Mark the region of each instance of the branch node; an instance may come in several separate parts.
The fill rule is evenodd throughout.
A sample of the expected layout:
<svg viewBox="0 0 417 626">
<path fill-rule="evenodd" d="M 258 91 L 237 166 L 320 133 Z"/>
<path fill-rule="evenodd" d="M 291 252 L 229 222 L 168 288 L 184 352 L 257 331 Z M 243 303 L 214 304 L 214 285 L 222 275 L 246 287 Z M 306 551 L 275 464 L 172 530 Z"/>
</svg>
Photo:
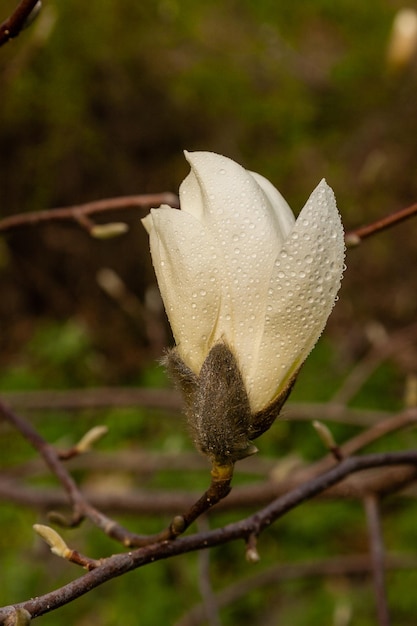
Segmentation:
<svg viewBox="0 0 417 626">
<path fill-rule="evenodd" d="M 50 511 L 47 515 L 49 521 L 63 528 L 74 528 L 79 526 L 85 517 L 80 515 L 75 515 L 71 518 L 69 518 L 57 511 Z"/>
</svg>

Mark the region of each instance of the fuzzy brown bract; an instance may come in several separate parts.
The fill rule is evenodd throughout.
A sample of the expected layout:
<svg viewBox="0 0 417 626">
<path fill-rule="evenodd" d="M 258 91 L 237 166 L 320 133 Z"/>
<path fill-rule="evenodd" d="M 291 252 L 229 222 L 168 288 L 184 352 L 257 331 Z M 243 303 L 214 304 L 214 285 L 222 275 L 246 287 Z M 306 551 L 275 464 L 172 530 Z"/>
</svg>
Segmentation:
<svg viewBox="0 0 417 626">
<path fill-rule="evenodd" d="M 251 439 L 255 439 L 269 428 L 277 416 L 291 389 L 295 378 L 287 389 L 276 400 L 263 410 L 252 415 L 249 400 L 236 358 L 225 342 L 219 342 L 213 346 L 204 362 L 199 375 L 195 375 L 184 363 L 175 348 L 168 353 L 165 360 L 168 371 L 182 392 L 185 403 L 187 419 L 196 447 L 218 465 L 230 465 L 257 452 L 257 448 L 251 443 Z"/>
</svg>

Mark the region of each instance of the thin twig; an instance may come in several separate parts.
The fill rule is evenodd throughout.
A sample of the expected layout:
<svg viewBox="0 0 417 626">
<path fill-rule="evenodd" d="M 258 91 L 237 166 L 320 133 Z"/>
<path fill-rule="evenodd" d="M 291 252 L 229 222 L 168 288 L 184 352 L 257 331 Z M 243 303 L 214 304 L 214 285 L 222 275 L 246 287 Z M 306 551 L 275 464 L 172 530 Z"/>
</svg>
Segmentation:
<svg viewBox="0 0 417 626">
<path fill-rule="evenodd" d="M 368 225 L 357 228 L 347 232 L 345 236 L 346 245 L 349 247 L 353 247 L 361 243 L 362 240 L 389 228 L 403 221 L 412 217 L 417 214 L 417 202 L 415 204 L 397 211 Z"/>
<path fill-rule="evenodd" d="M 118 387 L 102 387 L 85 389 L 27 391 L 19 392 L 2 392 L 2 399 L 15 410 L 35 411 L 55 410 L 78 411 L 84 409 L 100 409 L 114 407 L 141 407 L 171 410 L 177 413 L 182 409 L 182 401 L 180 395 L 177 391 L 162 388 L 157 389 Z M 292 421 L 319 419 L 361 426 L 368 426 L 392 416 L 390 412 L 386 411 L 351 408 L 335 402 L 325 403 L 294 403 L 289 401 L 282 412 L 281 419 L 287 419 Z M 82 417 L 82 413 L 78 413 L 77 417 Z"/>
<path fill-rule="evenodd" d="M 142 406 L 148 408 L 171 410 L 177 413 L 182 409 L 182 401 L 178 392 L 170 389 L 157 389 L 118 387 L 101 387 L 97 388 L 62 390 L 51 390 L 20 392 L 6 392 L 1 395 L 7 404 L 17 410 L 54 410 L 58 409 L 74 411 L 85 409 L 99 409 L 117 407 L 121 408 Z"/>
<path fill-rule="evenodd" d="M 0 46 L 2 46 L 13 38 L 17 37 L 25 26 L 30 15 L 37 4 L 38 0 L 22 0 L 10 17 L 7 18 L 0 26 Z"/>
<path fill-rule="evenodd" d="M 108 491 L 104 492 L 88 490 L 83 491 L 85 497 L 92 507 L 110 514 L 142 516 L 172 516 L 192 506 L 198 497 L 197 493 L 187 491 L 155 490 L 136 489 L 123 491 Z M 348 499 L 353 500 L 362 500 L 366 491 L 373 490 L 380 495 L 399 492 L 416 479 L 417 469 L 408 465 L 403 467 L 391 468 L 380 468 L 364 474 L 359 479 L 351 477 L 321 493 L 319 497 L 328 500 Z M 305 480 L 311 480 L 316 476 L 304 474 L 302 480 L 299 476 L 280 482 L 273 480 L 234 488 L 227 498 L 216 505 L 215 512 L 245 512 L 249 508 L 263 506 L 275 498 L 284 495 L 301 484 Z M 68 499 L 60 489 L 21 486 L 17 481 L 0 479 L 0 500 L 45 511 L 52 509 L 60 509 L 68 505 Z M 149 537 L 145 536 L 145 543 L 149 542 Z"/>
<path fill-rule="evenodd" d="M 144 538 L 130 532 L 122 526 L 102 513 L 88 502 L 81 492 L 70 474 L 66 469 L 56 450 L 43 439 L 35 429 L 25 420 L 0 401 L 0 414 L 39 452 L 51 471 L 58 479 L 65 490 L 73 507 L 73 515 L 72 520 L 68 521 L 68 525 L 73 526 L 78 525 L 84 518 L 88 519 L 110 537 L 120 542 L 126 546 L 132 545 L 132 541 L 137 541 Z"/>
<path fill-rule="evenodd" d="M 78 525 L 84 518 L 88 519 L 110 537 L 120 542 L 127 547 L 137 547 L 174 539 L 181 534 L 200 516 L 228 495 L 233 474 L 233 465 L 227 466 L 218 466 L 213 462 L 210 487 L 187 510 L 183 515 L 176 515 L 166 529 L 154 535 L 140 535 L 132 533 L 91 505 L 83 495 L 70 474 L 66 469 L 58 452 L 42 438 L 36 430 L 25 420 L 0 401 L 0 414 L 25 437 L 28 442 L 40 453 L 52 472 L 58 479 L 67 493 L 74 510 L 72 521 L 66 523 L 71 526 Z M 55 521 L 63 521 L 61 514 L 53 516 Z"/>
<path fill-rule="evenodd" d="M 36 225 L 44 222 L 48 222 L 66 220 L 70 220 L 78 222 L 87 216 L 101 214 L 110 211 L 155 207 L 161 204 L 168 204 L 173 207 L 179 206 L 178 196 L 170 192 L 161 192 L 163 193 L 136 195 L 104 199 L 83 204 L 60 208 L 55 208 L 36 212 L 13 215 L 0 220 L 0 232 L 4 232 L 16 228 Z"/>
<path fill-rule="evenodd" d="M 324 577 L 331 577 L 332 581 L 336 576 L 344 579 L 348 576 L 368 574 L 372 572 L 372 565 L 369 559 L 369 555 L 341 555 L 334 558 L 308 562 L 287 563 L 273 566 L 254 575 L 243 579 L 218 592 L 215 596 L 218 607 L 223 608 L 229 606 L 258 589 L 273 585 L 275 589 L 277 584 L 296 579 Z M 190 609 L 176 622 L 174 626 L 199 626 L 205 622 L 205 613 L 203 604 L 198 604 Z M 390 570 L 415 569 L 417 565 L 417 560 L 415 556 L 409 556 L 386 555 L 386 568 Z"/>
<path fill-rule="evenodd" d="M 366 447 L 379 440 L 384 436 L 388 435 L 408 427 L 417 422 L 417 408 L 410 408 L 394 416 L 375 424 L 375 425 L 353 437 L 340 446 L 340 455 L 344 458 L 356 453 Z M 301 469 L 298 474 L 297 479 L 302 480 L 304 476 L 307 479 L 319 474 L 333 466 L 334 462 L 333 455 L 329 455 L 316 463 L 306 468 Z"/>
<path fill-rule="evenodd" d="M 278 479 L 280 463 L 265 462 L 259 469 L 260 473 L 269 473 L 271 477 L 269 481 L 234 488 L 227 499 L 217 504 L 217 510 L 246 510 L 250 507 L 263 505 L 321 474 L 334 466 L 335 462 L 331 454 L 323 459 L 308 466 L 304 466 Z M 197 494 L 188 492 L 130 490 L 124 493 L 118 492 L 95 493 L 86 491 L 84 498 L 100 510 L 144 515 L 161 514 L 171 515 L 191 507 L 197 498 Z M 326 491 L 324 495 L 328 498 L 363 498 L 365 494 L 371 491 L 382 495 L 395 492 L 409 484 L 416 477 L 416 469 L 410 465 L 396 468 L 382 468 L 362 475 L 359 481 L 352 477 Z M 45 509 L 65 506 L 67 500 L 61 491 L 49 489 L 30 488 L 23 486 L 16 481 L 16 476 L 20 477 L 19 472 L 4 474 L 0 483 L 0 498 L 25 505 Z M 417 420 L 417 409 L 408 409 L 402 413 L 380 423 L 354 437 L 341 446 L 341 453 L 345 458 L 387 435 L 414 424 Z M 162 459 L 159 465 L 153 461 L 148 466 L 149 471 L 165 470 L 170 463 L 172 469 L 180 470 L 184 467 L 198 468 L 194 465 L 182 465 L 180 459 L 174 460 L 169 456 L 166 461 Z M 253 458 L 241 462 L 249 473 L 252 462 L 257 464 L 258 460 Z M 135 464 L 134 456 L 128 459 L 129 463 L 120 467 L 125 470 L 131 470 Z M 139 468 L 142 462 L 140 455 L 136 464 Z M 204 465 L 200 465 L 198 469 L 204 469 Z"/>
<path fill-rule="evenodd" d="M 122 449 L 117 452 L 100 451 L 99 455 L 83 455 L 72 457 L 69 466 L 72 470 L 86 470 L 92 472 L 130 472 L 136 475 L 143 475 L 147 477 L 159 472 L 207 472 L 209 465 L 206 457 L 196 452 L 187 451 L 177 452 L 150 452 L 132 446 L 127 449 Z M 6 469 L 2 467 L 1 474 L 1 479 L 9 479 L 13 480 L 43 475 L 45 474 L 45 466 L 42 459 L 36 458 Z M 248 457 L 239 462 L 239 474 L 263 477 L 267 476 L 278 466 L 275 458 L 264 458 L 260 457 Z M 63 458 L 62 451 L 59 458 Z"/>
<path fill-rule="evenodd" d="M 381 343 L 371 348 L 361 361 L 359 361 L 345 379 L 342 385 L 332 397 L 331 402 L 338 404 L 347 404 L 355 396 L 377 368 L 380 366 L 383 361 L 402 351 L 409 346 L 410 342 L 415 341 L 417 337 L 417 324 L 414 322 L 408 326 L 394 333 Z"/>
<path fill-rule="evenodd" d="M 211 626 L 221 626 L 221 622 L 215 595 L 212 588 L 210 574 L 210 552 L 207 550 L 202 550 L 198 552 L 199 575 L 199 589 L 203 602 L 205 615 L 208 623 Z M 199 532 L 207 532 L 209 529 L 208 521 L 206 516 L 201 516 L 198 521 L 198 526 Z"/>
<path fill-rule="evenodd" d="M 385 574 L 384 551 L 379 512 L 379 507 L 378 498 L 373 494 L 369 494 L 364 498 L 364 502 L 367 519 L 371 552 L 372 568 L 377 610 L 378 622 L 379 626 L 390 626 L 390 622 L 385 583 Z"/>
</svg>

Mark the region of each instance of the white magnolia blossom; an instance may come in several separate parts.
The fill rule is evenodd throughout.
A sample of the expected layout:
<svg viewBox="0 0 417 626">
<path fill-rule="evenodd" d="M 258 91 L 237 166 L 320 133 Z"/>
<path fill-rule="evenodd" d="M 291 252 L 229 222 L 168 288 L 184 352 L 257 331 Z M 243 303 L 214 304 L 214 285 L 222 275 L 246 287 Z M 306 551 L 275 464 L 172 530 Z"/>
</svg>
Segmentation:
<svg viewBox="0 0 417 626">
<path fill-rule="evenodd" d="M 165 206 L 152 210 L 143 222 L 150 235 L 151 252 L 157 278 L 180 357 L 197 377 L 212 347 L 222 341 L 228 346 L 236 359 L 248 395 L 251 411 L 256 414 L 283 393 L 319 338 L 334 304 L 340 285 L 344 262 L 344 234 L 333 192 L 324 180 L 318 184 L 296 221 L 288 204 L 270 182 L 258 174 L 247 171 L 229 158 L 208 152 L 184 153 L 192 169 L 180 187 L 181 211 Z"/>
</svg>

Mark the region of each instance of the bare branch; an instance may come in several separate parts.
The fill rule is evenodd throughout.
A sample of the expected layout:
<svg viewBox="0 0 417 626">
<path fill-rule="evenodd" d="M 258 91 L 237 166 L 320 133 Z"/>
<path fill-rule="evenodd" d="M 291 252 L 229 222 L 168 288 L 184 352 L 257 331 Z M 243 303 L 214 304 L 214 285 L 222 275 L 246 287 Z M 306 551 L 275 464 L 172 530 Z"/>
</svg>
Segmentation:
<svg viewBox="0 0 417 626">
<path fill-rule="evenodd" d="M 241 487 L 235 487 L 226 500 L 217 505 L 216 510 L 246 510 L 251 506 L 261 506 L 314 478 L 334 466 L 335 462 L 331 454 L 321 460 L 308 466 L 301 467 L 277 479 L 280 464 L 271 460 L 251 458 L 240 462 L 240 467 L 250 474 L 252 466 L 254 474 L 270 476 L 269 480 Z M 93 505 L 92 514 L 95 506 L 101 510 L 140 514 L 159 514 L 174 515 L 193 506 L 199 494 L 185 492 L 135 490 L 124 493 L 97 493 L 86 491 L 84 498 Z M 416 471 L 412 465 L 394 468 L 382 468 L 363 474 L 359 481 L 352 477 L 326 491 L 323 495 L 327 498 L 351 498 L 362 499 L 366 493 L 374 493 L 382 495 L 398 491 L 415 479 Z M 50 489 L 41 490 L 24 487 L 15 478 L 39 471 L 39 464 L 30 463 L 26 471 L 9 472 L 3 475 L 0 481 L 0 498 L 25 505 L 43 509 L 61 507 L 67 505 L 67 499 L 62 492 Z M 170 456 L 162 456 L 159 462 L 153 457 L 141 454 L 125 455 L 124 462 L 119 465 L 112 454 L 109 460 L 104 456 L 104 467 L 118 467 L 124 471 L 161 471 L 168 468 L 178 470 L 190 468 L 203 470 L 207 467 L 205 459 L 196 455 L 186 455 L 184 460 Z M 417 419 L 417 408 L 407 410 L 378 424 L 354 437 L 339 447 L 343 457 L 350 456 L 384 436 L 414 424 Z M 71 463 L 75 467 L 84 467 L 80 458 Z M 92 468 L 103 469 L 99 458 Z"/>
<path fill-rule="evenodd" d="M 62 409 L 66 410 L 95 409 L 118 407 L 133 407 L 140 406 L 151 408 L 180 411 L 182 407 L 182 400 L 176 391 L 167 389 L 125 388 L 116 387 L 110 388 L 101 387 L 94 389 L 76 389 L 61 391 L 55 390 L 51 391 L 19 392 L 10 392 L 2 394 L 4 401 L 15 409 L 36 410 L 47 410 Z"/>
<path fill-rule="evenodd" d="M 168 204 L 173 207 L 179 206 L 178 196 L 170 192 L 163 192 L 161 193 L 137 195 L 105 199 L 88 203 L 61 208 L 55 208 L 38 212 L 26 213 L 10 216 L 0 220 L 0 232 L 5 232 L 15 228 L 37 225 L 44 222 L 61 221 L 73 221 L 80 223 L 90 232 L 93 222 L 85 222 L 87 216 L 101 214 L 110 211 L 155 207 L 161 204 Z"/>
<path fill-rule="evenodd" d="M 21 417 L 17 415 L 8 407 L 0 401 L 0 414 L 25 437 L 25 438 L 41 455 L 53 474 L 57 477 L 67 494 L 73 507 L 73 519 L 66 524 L 70 526 L 74 526 L 80 523 L 84 518 L 88 519 L 110 537 L 120 542 L 127 547 L 133 543 L 142 541 L 143 537 L 130 532 L 89 504 L 77 486 L 71 475 L 66 469 L 57 451 L 42 438 L 32 426 Z"/>
<path fill-rule="evenodd" d="M 346 404 L 356 395 L 361 388 L 383 361 L 400 353 L 409 346 L 410 342 L 415 341 L 417 337 L 417 323 L 414 322 L 406 327 L 394 333 L 385 340 L 371 348 L 361 361 L 354 367 L 331 400 L 337 404 Z"/>
<path fill-rule="evenodd" d="M 204 611 L 209 626 L 221 626 L 220 618 L 214 592 L 211 584 L 210 571 L 210 552 L 207 550 L 201 550 L 198 555 L 199 573 L 199 588 L 202 599 L 203 599 Z M 199 532 L 205 532 L 209 530 L 209 524 L 206 516 L 201 516 L 198 521 L 198 526 Z"/>
<path fill-rule="evenodd" d="M 403 221 L 412 217 L 417 214 L 417 202 L 409 207 L 401 209 L 393 213 L 370 224 L 347 232 L 345 236 L 345 239 L 347 247 L 353 247 L 361 243 L 362 240 L 389 228 Z"/>
<path fill-rule="evenodd" d="M 0 26 L 0 46 L 2 46 L 13 38 L 17 37 L 25 26 L 29 17 L 37 4 L 38 4 L 38 0 L 22 0 L 10 17 L 7 18 Z"/>
<path fill-rule="evenodd" d="M 367 469 L 381 467 L 392 467 L 400 465 L 411 465 L 415 470 L 417 466 L 417 451 L 376 454 L 359 457 L 351 457 L 342 461 L 334 468 L 294 489 L 251 516 L 221 528 L 140 548 L 125 554 L 118 554 L 104 560 L 102 565 L 92 570 L 76 580 L 52 592 L 13 606 L 0 609 L 0 625 L 15 609 L 25 609 L 33 618 L 58 608 L 83 595 L 107 581 L 154 561 L 170 558 L 176 555 L 216 546 L 239 539 L 245 539 L 252 534 L 258 535 L 286 513 L 302 503 L 316 496 L 345 478 L 349 475 Z"/>
<path fill-rule="evenodd" d="M 371 551 L 372 567 L 374 585 L 377 609 L 378 622 L 379 626 L 390 626 L 390 621 L 387 600 L 385 585 L 385 574 L 384 551 L 379 512 L 379 505 L 377 496 L 370 494 L 365 497 L 364 502 L 367 519 Z"/>
<path fill-rule="evenodd" d="M 357 555 L 341 555 L 331 559 L 319 560 L 311 562 L 301 562 L 290 564 L 282 564 L 271 567 L 253 576 L 248 577 L 222 590 L 215 595 L 215 599 L 219 608 L 228 606 L 246 596 L 255 590 L 272 585 L 289 580 L 305 578 L 329 577 L 333 578 L 338 577 L 355 576 L 359 574 L 370 574 L 373 568 L 368 555 Z M 198 626 L 206 621 L 204 606 L 200 604 L 193 607 L 176 622 L 174 626 Z M 386 568 L 390 570 L 415 569 L 417 565 L 416 556 L 404 557 L 386 555 Z"/>
<path fill-rule="evenodd" d="M 71 411 L 76 411 L 84 409 L 99 409 L 113 407 L 134 407 L 138 406 L 173 411 L 177 414 L 182 408 L 182 399 L 177 391 L 166 389 L 146 389 L 115 387 L 107 387 L 84 389 L 27 391 L 21 392 L 6 392 L 2 393 L 3 400 L 16 410 L 54 410 L 59 409 Z M 353 408 L 347 407 L 343 404 L 338 402 L 320 403 L 294 403 L 289 400 L 281 414 L 281 419 L 298 420 L 306 420 L 319 419 L 361 426 L 368 426 L 392 416 L 391 412 Z"/>
</svg>

